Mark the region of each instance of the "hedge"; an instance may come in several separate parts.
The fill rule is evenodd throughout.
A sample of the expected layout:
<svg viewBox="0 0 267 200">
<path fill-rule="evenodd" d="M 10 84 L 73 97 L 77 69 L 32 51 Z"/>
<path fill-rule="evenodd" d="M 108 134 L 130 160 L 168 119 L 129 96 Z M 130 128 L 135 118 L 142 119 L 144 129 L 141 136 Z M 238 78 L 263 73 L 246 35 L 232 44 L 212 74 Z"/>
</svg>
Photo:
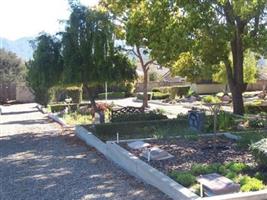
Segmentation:
<svg viewBox="0 0 267 200">
<path fill-rule="evenodd" d="M 155 100 L 167 99 L 170 98 L 170 94 L 168 93 L 157 92 L 153 92 L 152 95 L 152 99 Z"/>
<path fill-rule="evenodd" d="M 72 99 L 72 103 L 81 103 L 82 99 L 82 87 L 80 86 L 65 86 L 67 87 L 61 86 L 57 86 L 50 88 L 49 93 L 49 102 L 57 102 L 64 101 L 66 97 L 67 98 L 71 98 Z"/>
<path fill-rule="evenodd" d="M 129 114 L 125 114 L 118 116 L 112 118 L 111 121 L 114 122 L 119 122 L 136 121 L 144 121 L 157 120 L 168 119 L 167 116 L 164 115 L 159 113 L 149 112 L 151 113 L 137 113 Z"/>
<path fill-rule="evenodd" d="M 109 99 L 114 99 L 125 98 L 126 95 L 125 92 L 108 92 L 107 95 L 108 100 Z M 99 93 L 98 95 L 98 99 L 105 99 L 105 95 L 106 95 L 105 93 Z"/>
<path fill-rule="evenodd" d="M 167 119 L 165 120 L 156 120 L 146 121 L 118 122 L 114 123 L 96 124 L 94 129 L 93 132 L 102 139 L 105 140 L 115 140 L 116 138 L 116 134 L 118 133 L 120 134 L 120 138 L 137 138 L 134 136 L 138 135 L 143 138 L 149 137 L 153 137 L 151 130 L 152 129 L 157 129 L 165 127 L 167 129 L 174 126 L 180 126 L 179 129 L 181 133 L 185 132 L 181 129 L 188 127 L 187 122 L 187 120 Z M 89 128 L 87 127 L 85 126 L 85 128 Z M 131 136 L 133 137 L 128 137 Z"/>
<path fill-rule="evenodd" d="M 76 111 L 80 105 L 81 106 L 90 105 L 89 103 L 85 103 L 79 104 L 74 103 L 66 104 L 60 103 L 58 104 L 49 104 L 48 106 L 53 113 L 55 112 L 59 112 L 64 110 L 65 108 L 70 107 L 71 111 Z"/>
<path fill-rule="evenodd" d="M 144 99 L 144 97 L 143 93 L 138 93 L 137 95 L 137 99 L 142 100 Z M 150 92 L 148 92 L 148 100 L 151 100 L 152 98 L 152 93 Z"/>
<path fill-rule="evenodd" d="M 248 114 L 257 114 L 263 112 L 267 112 L 267 105 L 260 105 L 248 104 L 246 105 L 245 106 L 245 112 Z"/>
<path fill-rule="evenodd" d="M 183 97 L 181 96 L 186 96 L 188 93 L 190 89 L 190 86 L 174 86 L 170 87 L 162 87 L 154 88 L 153 87 L 152 92 L 161 92 L 167 94 L 167 93 L 171 95 L 169 96 L 174 99 L 176 96 Z"/>
</svg>

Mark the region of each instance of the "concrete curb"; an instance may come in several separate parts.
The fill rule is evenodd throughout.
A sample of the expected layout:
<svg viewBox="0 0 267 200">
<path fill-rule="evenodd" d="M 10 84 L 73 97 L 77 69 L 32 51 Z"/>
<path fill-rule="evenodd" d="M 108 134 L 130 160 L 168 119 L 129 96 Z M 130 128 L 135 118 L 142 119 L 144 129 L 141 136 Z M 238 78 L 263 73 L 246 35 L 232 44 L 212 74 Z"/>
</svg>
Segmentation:
<svg viewBox="0 0 267 200">
<path fill-rule="evenodd" d="M 114 142 L 109 142 L 105 143 L 100 140 L 95 136 L 84 128 L 80 126 L 76 126 L 75 133 L 80 139 L 84 141 L 89 145 L 94 147 L 108 158 L 130 173 L 132 175 L 155 187 L 175 200 L 194 200 L 199 198 L 199 196 L 192 192 L 188 189 L 182 186 L 167 176 L 160 172 L 156 169 L 150 166 L 129 152 L 122 148 Z"/>
<path fill-rule="evenodd" d="M 62 127 L 66 128 L 70 128 L 73 126 L 68 125 L 63 119 L 54 114 L 50 113 L 48 113 L 48 118 L 49 118 L 61 125 Z"/>
<path fill-rule="evenodd" d="M 49 113 L 47 111 L 44 107 L 39 104 L 37 104 L 36 107 L 38 110 L 44 114 L 45 114 Z"/>
</svg>

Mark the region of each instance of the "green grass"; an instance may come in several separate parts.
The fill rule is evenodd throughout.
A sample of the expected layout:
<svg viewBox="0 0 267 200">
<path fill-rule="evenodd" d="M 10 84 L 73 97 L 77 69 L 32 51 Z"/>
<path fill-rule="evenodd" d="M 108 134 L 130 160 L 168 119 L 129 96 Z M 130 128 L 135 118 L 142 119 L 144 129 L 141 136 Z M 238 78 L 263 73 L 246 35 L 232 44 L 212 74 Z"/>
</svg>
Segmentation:
<svg viewBox="0 0 267 200">
<path fill-rule="evenodd" d="M 73 113 L 63 115 L 63 117 L 62 117 L 65 122 L 70 125 L 88 124 L 90 124 L 92 123 L 92 116 L 90 115 L 83 115 L 75 112 Z"/>
<path fill-rule="evenodd" d="M 84 127 L 93 132 L 96 136 L 105 141 L 108 140 L 116 140 L 116 134 L 119 133 L 121 139 L 127 139 L 150 138 L 166 138 L 176 136 L 192 135 L 196 135 L 197 133 L 189 128 L 187 120 L 167 119 L 163 120 L 140 121 L 124 122 L 116 123 L 96 124 L 95 129 L 91 129 L 88 125 Z"/>
<path fill-rule="evenodd" d="M 192 166 L 191 170 L 185 172 L 173 171 L 169 173 L 169 176 L 182 185 L 186 187 L 196 188 L 194 189 L 197 193 L 198 189 L 198 185 L 196 181 L 197 176 L 212 173 L 218 173 L 230 179 L 235 182 L 240 184 L 242 193 L 243 192 L 256 191 L 261 190 L 266 188 L 267 177 L 267 173 L 258 172 L 256 168 L 253 168 L 243 163 L 233 162 L 222 164 L 217 163 L 209 164 L 196 164 Z"/>
</svg>

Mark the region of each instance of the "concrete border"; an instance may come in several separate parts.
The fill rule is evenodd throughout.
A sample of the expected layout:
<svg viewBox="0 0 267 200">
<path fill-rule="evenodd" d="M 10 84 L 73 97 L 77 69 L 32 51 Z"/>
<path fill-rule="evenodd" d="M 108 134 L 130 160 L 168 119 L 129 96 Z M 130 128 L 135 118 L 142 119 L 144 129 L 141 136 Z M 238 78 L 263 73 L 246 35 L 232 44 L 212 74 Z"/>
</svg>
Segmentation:
<svg viewBox="0 0 267 200">
<path fill-rule="evenodd" d="M 155 187 L 172 198 L 176 200 L 192 200 L 197 199 L 200 197 L 189 190 L 176 182 L 156 169 L 150 166 L 132 154 L 115 143 L 109 141 L 105 143 L 100 140 L 95 136 L 84 128 L 80 126 L 76 126 L 75 130 L 75 134 L 82 140 L 87 144 L 94 147 L 108 158 L 130 173 L 132 175 Z"/>
<path fill-rule="evenodd" d="M 202 198 L 176 182 L 161 172 L 156 169 L 152 167 L 112 141 L 103 142 L 91 133 L 84 128 L 80 126 L 75 126 L 75 134 L 82 140 L 86 142 L 86 144 L 96 148 L 100 152 L 106 156 L 106 157 L 114 162 L 134 176 L 155 187 L 175 200 L 267 200 L 267 190 L 263 190 L 255 192 L 237 193 L 224 195 L 220 195 L 212 197 L 206 197 Z"/>
<path fill-rule="evenodd" d="M 70 128 L 73 126 L 68 125 L 63 119 L 59 117 L 55 114 L 51 113 L 48 113 L 48 118 L 49 118 L 61 125 L 62 127 L 66 128 Z"/>
<path fill-rule="evenodd" d="M 44 114 L 45 114 L 49 113 L 47 111 L 44 107 L 39 104 L 37 104 L 36 107 L 38 110 Z"/>
</svg>

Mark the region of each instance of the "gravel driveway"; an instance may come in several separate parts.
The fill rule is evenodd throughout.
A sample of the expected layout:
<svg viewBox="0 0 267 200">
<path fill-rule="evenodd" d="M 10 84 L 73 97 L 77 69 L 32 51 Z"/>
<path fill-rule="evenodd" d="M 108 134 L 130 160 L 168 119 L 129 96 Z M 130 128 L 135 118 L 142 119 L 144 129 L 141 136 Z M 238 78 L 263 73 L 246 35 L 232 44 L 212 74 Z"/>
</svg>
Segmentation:
<svg viewBox="0 0 267 200">
<path fill-rule="evenodd" d="M 102 199 L 137 200 L 141 199 L 152 200 L 164 200 L 168 198 L 156 189 L 141 182 L 130 176 L 93 149 L 86 146 L 81 142 L 75 138 L 72 131 L 67 131 L 63 132 L 57 124 L 48 121 L 46 116 L 37 111 L 34 104 L 22 104 L 3 107 L 3 115 L 0 116 L 0 199 L 7 200 L 34 200 L 45 199 L 49 200 L 66 199 L 87 199 L 98 200 Z"/>
</svg>

